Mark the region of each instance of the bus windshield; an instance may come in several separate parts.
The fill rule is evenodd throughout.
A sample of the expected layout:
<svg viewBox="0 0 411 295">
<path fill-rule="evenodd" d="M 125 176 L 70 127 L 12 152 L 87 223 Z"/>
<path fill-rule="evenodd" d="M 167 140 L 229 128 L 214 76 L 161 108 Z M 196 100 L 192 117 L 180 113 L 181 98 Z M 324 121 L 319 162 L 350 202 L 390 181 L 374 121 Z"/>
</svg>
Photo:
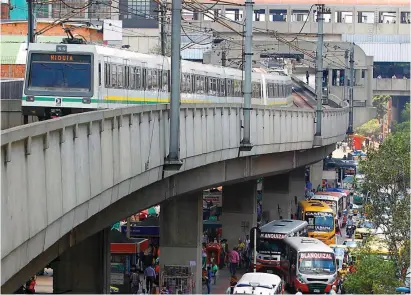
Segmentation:
<svg viewBox="0 0 411 295">
<path fill-rule="evenodd" d="M 335 257 L 333 253 L 323 253 L 309 252 L 299 253 L 298 265 L 298 269 L 300 273 L 307 274 L 318 274 L 322 275 L 327 274 L 332 274 L 336 272 Z"/>
<path fill-rule="evenodd" d="M 260 243 L 257 249 L 257 252 L 263 254 L 278 254 L 282 253 L 284 249 L 284 245 L 281 239 L 260 239 Z"/>
<path fill-rule="evenodd" d="M 330 212 L 306 212 L 305 215 L 305 219 L 308 223 L 308 229 L 309 231 L 313 231 L 328 232 L 334 230 L 334 214 Z"/>
<path fill-rule="evenodd" d="M 54 54 L 32 53 L 29 76 L 29 88 L 33 90 L 54 90 L 77 91 L 90 91 L 91 87 L 91 56 L 87 55 L 68 55 Z"/>
</svg>

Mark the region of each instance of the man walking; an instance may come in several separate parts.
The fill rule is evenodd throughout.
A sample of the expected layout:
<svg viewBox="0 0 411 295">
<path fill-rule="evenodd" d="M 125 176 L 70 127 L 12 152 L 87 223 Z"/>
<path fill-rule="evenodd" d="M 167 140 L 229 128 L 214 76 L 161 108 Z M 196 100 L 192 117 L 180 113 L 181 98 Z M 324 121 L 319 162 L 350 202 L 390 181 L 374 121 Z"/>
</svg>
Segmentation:
<svg viewBox="0 0 411 295">
<path fill-rule="evenodd" d="M 155 271 L 152 266 L 151 264 L 145 269 L 144 274 L 146 281 L 146 287 L 147 293 L 153 292 L 152 291 L 153 287 L 153 283 L 154 283 L 156 275 Z"/>
<path fill-rule="evenodd" d="M 235 246 L 231 252 L 230 253 L 230 257 L 229 255 L 230 261 L 230 271 L 232 276 L 235 276 L 238 264 L 240 259 L 239 256 L 238 251 L 237 253 Z"/>
<path fill-rule="evenodd" d="M 140 279 L 137 271 L 137 266 L 134 266 L 134 270 L 133 268 L 130 278 L 131 290 L 132 294 L 138 294 L 140 282 Z"/>
</svg>

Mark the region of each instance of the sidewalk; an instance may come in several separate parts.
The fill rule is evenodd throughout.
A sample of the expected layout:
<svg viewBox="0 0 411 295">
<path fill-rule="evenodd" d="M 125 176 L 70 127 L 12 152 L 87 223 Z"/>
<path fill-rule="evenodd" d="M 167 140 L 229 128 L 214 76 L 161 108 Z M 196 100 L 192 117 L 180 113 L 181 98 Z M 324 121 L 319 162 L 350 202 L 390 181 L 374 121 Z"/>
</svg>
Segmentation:
<svg viewBox="0 0 411 295">
<path fill-rule="evenodd" d="M 229 286 L 231 276 L 227 267 L 226 267 L 218 271 L 217 278 L 217 283 L 215 286 L 212 281 L 211 288 L 211 294 L 226 294 L 226 291 Z M 236 275 L 239 280 L 246 271 L 243 269 L 238 269 Z M 206 285 L 203 285 L 203 294 L 207 294 L 207 289 Z"/>
</svg>

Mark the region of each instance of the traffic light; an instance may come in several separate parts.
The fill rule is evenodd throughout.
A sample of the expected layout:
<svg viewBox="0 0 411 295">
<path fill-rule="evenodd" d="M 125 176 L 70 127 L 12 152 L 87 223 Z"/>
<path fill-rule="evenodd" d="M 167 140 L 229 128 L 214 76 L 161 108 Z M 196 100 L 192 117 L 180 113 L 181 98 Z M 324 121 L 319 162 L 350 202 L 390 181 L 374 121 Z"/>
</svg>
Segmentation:
<svg viewBox="0 0 411 295">
<path fill-rule="evenodd" d="M 256 242 L 257 240 L 257 246 L 260 242 L 261 230 L 257 227 L 253 227 L 252 229 L 251 227 L 250 234 L 250 247 L 253 248 L 254 248 L 254 238 L 255 230 L 257 230 L 257 237 Z"/>
</svg>

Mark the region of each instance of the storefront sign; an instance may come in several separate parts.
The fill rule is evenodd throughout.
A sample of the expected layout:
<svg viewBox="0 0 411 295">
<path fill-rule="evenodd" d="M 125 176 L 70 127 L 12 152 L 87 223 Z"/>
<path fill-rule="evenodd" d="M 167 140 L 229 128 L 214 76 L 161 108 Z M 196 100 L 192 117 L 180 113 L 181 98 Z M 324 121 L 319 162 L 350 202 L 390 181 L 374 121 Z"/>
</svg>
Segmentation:
<svg viewBox="0 0 411 295">
<path fill-rule="evenodd" d="M 222 192 L 204 192 L 203 195 L 203 206 L 206 207 L 207 207 L 207 203 L 212 202 L 213 206 L 222 207 Z"/>
<path fill-rule="evenodd" d="M 124 283 L 124 274 L 125 270 L 124 265 L 123 263 L 111 263 L 111 264 L 110 283 L 113 285 L 123 285 Z"/>
</svg>

